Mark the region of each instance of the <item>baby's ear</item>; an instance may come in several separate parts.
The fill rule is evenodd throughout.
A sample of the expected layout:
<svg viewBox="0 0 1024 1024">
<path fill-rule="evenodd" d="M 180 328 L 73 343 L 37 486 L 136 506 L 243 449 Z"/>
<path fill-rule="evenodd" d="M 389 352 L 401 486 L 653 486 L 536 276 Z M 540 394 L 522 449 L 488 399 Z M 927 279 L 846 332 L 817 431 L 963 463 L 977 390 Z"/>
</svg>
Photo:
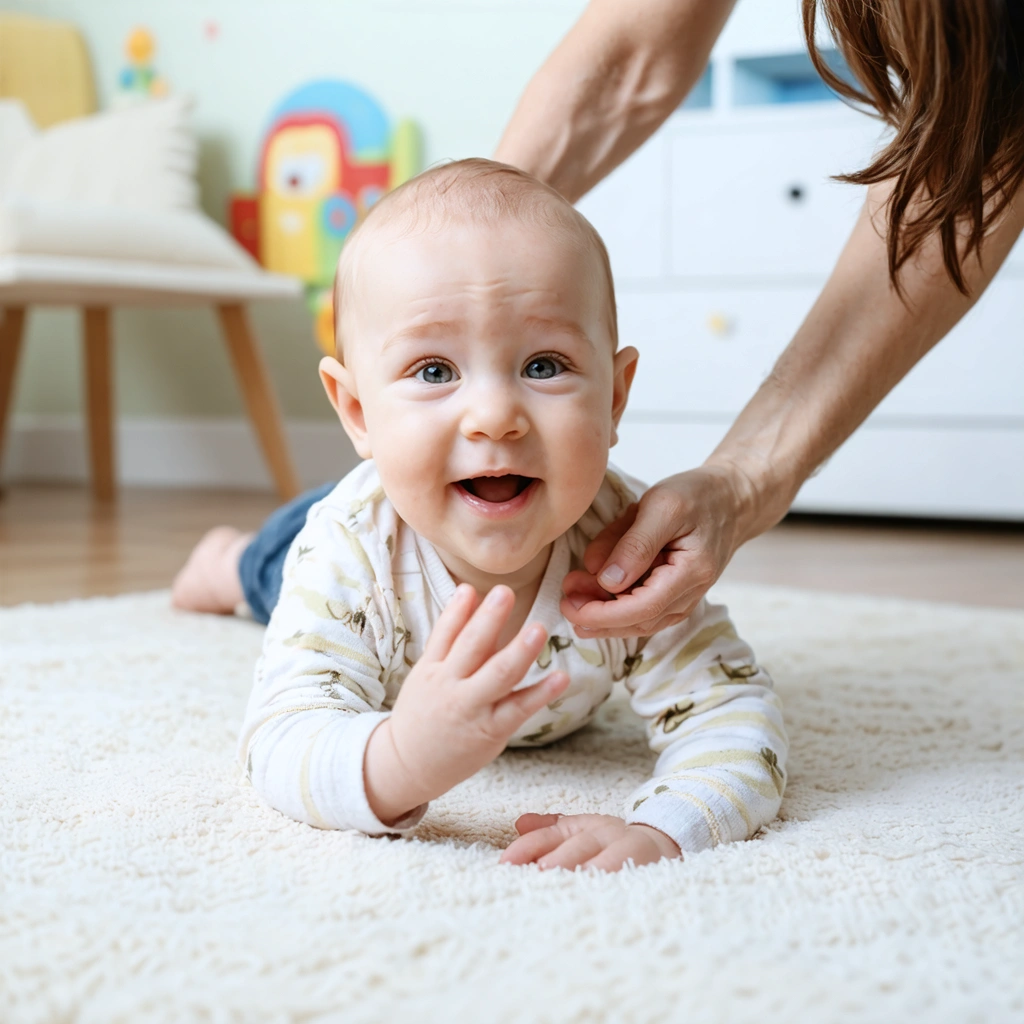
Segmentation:
<svg viewBox="0 0 1024 1024">
<path fill-rule="evenodd" d="M 320 377 L 328 397 L 354 447 L 361 458 L 368 459 L 372 457 L 362 406 L 358 398 L 353 375 L 350 370 L 333 357 L 327 356 L 320 361 L 319 368 Z"/>
<path fill-rule="evenodd" d="M 617 426 L 626 407 L 631 386 L 637 369 L 639 354 L 634 347 L 628 346 L 615 353 L 613 368 L 612 425 L 610 441 L 610 447 L 615 445 L 618 441 Z"/>
</svg>

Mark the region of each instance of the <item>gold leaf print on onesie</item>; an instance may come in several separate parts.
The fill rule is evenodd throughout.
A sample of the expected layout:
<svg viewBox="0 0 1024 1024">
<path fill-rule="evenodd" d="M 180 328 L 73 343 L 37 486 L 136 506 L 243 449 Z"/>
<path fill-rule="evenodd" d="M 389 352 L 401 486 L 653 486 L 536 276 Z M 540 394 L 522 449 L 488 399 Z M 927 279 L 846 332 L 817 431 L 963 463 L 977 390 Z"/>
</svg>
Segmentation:
<svg viewBox="0 0 1024 1024">
<path fill-rule="evenodd" d="M 619 681 L 634 675 L 641 675 L 653 668 L 653 660 L 649 661 L 645 669 L 643 665 L 643 651 L 650 637 L 643 637 L 638 639 L 636 648 L 633 654 L 626 654 L 619 672 L 613 674 L 613 681 Z"/>
<path fill-rule="evenodd" d="M 695 705 L 691 699 L 690 701 L 681 701 L 662 712 L 654 722 L 654 728 L 661 726 L 664 734 L 674 732 L 691 714 Z"/>
<path fill-rule="evenodd" d="M 521 738 L 526 742 L 536 743 L 541 741 L 554 730 L 555 723 L 551 722 L 547 722 L 534 732 Z"/>
<path fill-rule="evenodd" d="M 350 502 L 348 509 L 349 522 L 353 525 L 357 525 L 358 518 L 365 509 L 381 501 L 385 498 L 383 487 L 379 486 L 370 495 L 362 499 L 357 499 Z"/>
<path fill-rule="evenodd" d="M 542 669 L 547 669 L 550 665 L 552 660 L 553 654 L 559 652 L 568 648 L 572 643 L 568 638 L 556 635 L 551 635 L 545 643 L 536 661 L 537 665 Z"/>
<path fill-rule="evenodd" d="M 778 758 L 774 750 L 764 746 L 760 751 L 760 755 L 768 768 L 776 788 L 780 796 L 783 794 L 785 783 L 784 775 L 778 764 Z"/>
<path fill-rule="evenodd" d="M 723 677 L 718 679 L 712 685 L 728 682 L 737 683 L 743 683 L 760 673 L 757 665 L 747 662 L 736 665 L 726 664 L 720 655 L 713 669 Z"/>
</svg>

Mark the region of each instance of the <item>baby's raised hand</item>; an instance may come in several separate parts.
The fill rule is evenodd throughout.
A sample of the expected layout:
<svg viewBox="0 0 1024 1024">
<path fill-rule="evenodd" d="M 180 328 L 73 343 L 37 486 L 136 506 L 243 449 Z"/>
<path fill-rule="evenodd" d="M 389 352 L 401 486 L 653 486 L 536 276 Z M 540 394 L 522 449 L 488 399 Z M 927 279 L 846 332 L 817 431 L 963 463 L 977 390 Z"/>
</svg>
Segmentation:
<svg viewBox="0 0 1024 1024">
<path fill-rule="evenodd" d="M 579 866 L 612 872 L 617 871 L 629 860 L 638 866 L 667 858 L 681 857 L 677 844 L 665 834 L 647 825 L 627 824 L 622 818 L 606 815 L 554 815 L 525 814 L 515 822 L 520 837 L 511 843 L 501 856 L 501 862 L 519 865 L 535 862 L 543 869 L 562 867 L 571 870 Z"/>
<path fill-rule="evenodd" d="M 514 606 L 514 593 L 505 586 L 494 587 L 477 608 L 478 597 L 472 586 L 462 585 L 437 621 L 423 653 L 404 682 L 391 715 L 372 734 L 365 754 L 364 773 L 367 797 L 374 812 L 383 823 L 393 823 L 423 803 L 444 793 L 499 756 L 511 735 L 538 710 L 561 694 L 570 682 L 565 672 L 554 672 L 534 686 L 513 692 L 540 652 L 548 634 L 540 624 L 528 624 L 503 649 L 497 650 L 499 636 Z"/>
</svg>

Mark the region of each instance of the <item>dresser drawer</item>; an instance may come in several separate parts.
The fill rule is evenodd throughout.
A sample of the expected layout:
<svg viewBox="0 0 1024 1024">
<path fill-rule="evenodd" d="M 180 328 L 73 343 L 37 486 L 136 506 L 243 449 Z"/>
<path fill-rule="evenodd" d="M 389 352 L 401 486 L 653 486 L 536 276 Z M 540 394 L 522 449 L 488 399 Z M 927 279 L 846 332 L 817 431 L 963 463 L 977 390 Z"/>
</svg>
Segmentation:
<svg viewBox="0 0 1024 1024">
<path fill-rule="evenodd" d="M 620 343 L 633 345 L 640 351 L 640 360 L 629 403 L 631 413 L 668 413 L 735 414 L 743 407 L 771 369 L 777 357 L 790 340 L 819 293 L 815 286 L 747 289 L 707 288 L 696 290 L 637 291 L 623 290 L 619 296 Z"/>
<path fill-rule="evenodd" d="M 578 203 L 579 211 L 589 219 L 601 235 L 608 249 L 615 282 L 660 278 L 668 272 L 668 248 L 670 227 L 666 213 L 670 207 L 667 150 L 669 142 L 664 133 L 658 133 Z"/>
<path fill-rule="evenodd" d="M 1004 267 L 974 307 L 946 337 L 908 375 L 879 406 L 876 416 L 926 417 L 945 420 L 969 417 L 1024 419 L 1024 279 Z M 1017 470 L 1024 477 L 1024 465 Z"/>
<path fill-rule="evenodd" d="M 864 198 L 864 189 L 829 181 L 831 175 L 860 168 L 869 160 L 879 138 L 879 123 L 845 108 L 823 119 L 806 122 L 787 120 L 678 128 L 671 139 L 671 272 L 680 276 L 795 276 L 828 275 L 848 237 Z"/>
</svg>

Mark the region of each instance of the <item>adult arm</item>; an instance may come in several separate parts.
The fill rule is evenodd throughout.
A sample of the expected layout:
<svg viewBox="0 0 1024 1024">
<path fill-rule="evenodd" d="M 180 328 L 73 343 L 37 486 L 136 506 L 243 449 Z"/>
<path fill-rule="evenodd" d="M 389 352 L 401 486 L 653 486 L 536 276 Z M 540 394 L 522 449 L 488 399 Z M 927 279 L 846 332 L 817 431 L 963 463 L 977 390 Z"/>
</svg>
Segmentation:
<svg viewBox="0 0 1024 1024">
<path fill-rule="evenodd" d="M 587 572 L 569 574 L 562 612 L 589 636 L 626 636 L 650 634 L 687 616 L 742 544 L 770 528 L 784 516 L 803 483 L 825 462 L 912 367 L 959 321 L 989 284 L 1024 227 L 1024 200 L 1020 195 L 987 237 L 980 256 L 972 253 L 963 266 L 971 297 L 960 294 L 944 272 L 938 238 L 931 238 L 901 274 L 902 300 L 890 284 L 886 258 L 883 211 L 890 187 L 886 183 L 869 189 L 863 210 L 823 292 L 772 371 L 703 467 L 666 479 L 646 493 L 637 508 L 596 538 L 586 555 Z M 654 566 L 639 588 L 632 585 Z"/>
<path fill-rule="evenodd" d="M 647 140 L 676 108 L 702 74 L 713 45 L 736 0 L 592 0 L 581 17 L 528 84 L 497 148 L 495 158 L 529 171 L 575 202 Z"/>
</svg>

